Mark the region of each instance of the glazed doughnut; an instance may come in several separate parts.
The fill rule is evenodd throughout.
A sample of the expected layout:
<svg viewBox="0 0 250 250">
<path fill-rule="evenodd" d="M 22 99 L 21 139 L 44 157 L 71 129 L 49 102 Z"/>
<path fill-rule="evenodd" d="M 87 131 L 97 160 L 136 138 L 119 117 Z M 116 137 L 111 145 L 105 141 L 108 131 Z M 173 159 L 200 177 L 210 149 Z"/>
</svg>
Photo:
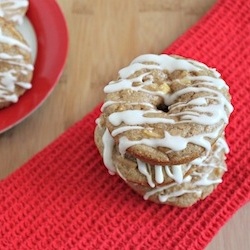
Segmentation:
<svg viewBox="0 0 250 250">
<path fill-rule="evenodd" d="M 103 114 L 102 117 L 105 126 L 118 147 L 121 154 L 129 153 L 142 161 L 147 162 L 153 165 L 171 165 L 182 164 L 191 161 L 204 153 L 208 153 L 215 142 L 221 135 L 228 121 L 228 117 L 233 109 L 230 103 L 230 97 L 226 83 L 220 78 L 220 74 L 214 69 L 210 68 L 203 64 L 193 60 L 170 56 L 164 55 L 143 55 L 138 57 L 127 67 L 119 71 L 119 75 L 118 80 L 110 82 L 104 89 L 106 95 L 106 99 L 102 109 Z"/>
<path fill-rule="evenodd" d="M 119 71 L 118 79 L 109 83 L 104 89 L 106 99 L 101 109 L 102 113 L 98 119 L 94 137 L 96 145 L 110 174 L 117 174 L 134 190 L 148 200 L 158 203 L 185 207 L 190 206 L 199 200 L 203 199 L 211 193 L 222 180 L 222 176 L 226 170 L 225 155 L 230 151 L 224 138 L 224 130 L 229 120 L 229 116 L 233 110 L 230 100 L 229 88 L 218 72 L 197 61 L 176 56 L 148 54 L 137 57 L 129 66 Z"/>
<path fill-rule="evenodd" d="M 173 205 L 181 207 L 187 207 L 206 197 L 216 188 L 218 184 L 222 182 L 222 177 L 225 171 L 227 170 L 225 162 L 225 157 L 224 153 L 227 152 L 227 145 L 223 138 L 219 138 L 216 142 L 208 157 L 199 159 L 199 161 L 196 160 L 187 164 L 168 166 L 151 166 L 142 162 L 138 161 L 136 171 L 138 173 L 129 174 L 129 176 L 123 175 L 123 171 L 125 170 L 132 169 L 128 166 L 123 166 L 120 162 L 116 163 L 118 175 L 125 180 L 127 184 L 131 187 L 145 199 L 157 203 Z M 134 176 L 133 181 L 128 178 L 132 175 Z M 137 180 L 143 180 L 140 182 Z"/>
<path fill-rule="evenodd" d="M 2 17 L 14 24 L 16 25 L 20 25 L 23 21 L 23 18 L 26 13 L 27 10 L 29 5 L 29 1 L 27 0 L 0 0 L 0 17 Z"/>
<path fill-rule="evenodd" d="M 186 164 L 167 166 L 163 166 L 159 165 L 153 166 L 147 163 L 143 162 L 127 153 L 123 156 L 121 156 L 116 147 L 113 148 L 112 159 L 113 168 L 109 170 L 111 174 L 116 172 L 129 186 L 146 200 L 152 201 L 156 203 L 167 204 L 182 207 L 187 207 L 192 205 L 198 201 L 205 198 L 216 188 L 218 184 L 222 182 L 222 177 L 227 168 L 225 162 L 225 155 L 229 150 L 224 137 L 220 137 L 214 144 L 208 156 L 202 156 Z M 105 142 L 102 139 L 105 130 L 100 127 L 97 127 L 95 132 L 96 144 L 102 156 L 104 153 Z"/>
<path fill-rule="evenodd" d="M 22 35 L 16 29 L 13 25 L 2 18 L 0 18 L 0 108 L 7 107 L 12 103 L 16 103 L 18 100 L 20 95 L 22 95 L 26 90 L 31 88 L 31 81 L 33 73 L 33 68 L 31 56 L 31 49 L 24 39 Z"/>
</svg>

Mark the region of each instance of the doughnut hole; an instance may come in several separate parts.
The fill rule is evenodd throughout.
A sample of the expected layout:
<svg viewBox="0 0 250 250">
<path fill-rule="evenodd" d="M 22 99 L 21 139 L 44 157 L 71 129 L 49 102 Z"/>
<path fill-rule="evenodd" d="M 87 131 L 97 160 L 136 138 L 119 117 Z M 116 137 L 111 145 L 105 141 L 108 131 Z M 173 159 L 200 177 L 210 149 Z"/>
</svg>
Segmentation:
<svg viewBox="0 0 250 250">
<path fill-rule="evenodd" d="M 157 107 L 157 109 L 166 113 L 168 113 L 169 109 L 167 105 L 164 103 L 160 103 Z"/>
</svg>

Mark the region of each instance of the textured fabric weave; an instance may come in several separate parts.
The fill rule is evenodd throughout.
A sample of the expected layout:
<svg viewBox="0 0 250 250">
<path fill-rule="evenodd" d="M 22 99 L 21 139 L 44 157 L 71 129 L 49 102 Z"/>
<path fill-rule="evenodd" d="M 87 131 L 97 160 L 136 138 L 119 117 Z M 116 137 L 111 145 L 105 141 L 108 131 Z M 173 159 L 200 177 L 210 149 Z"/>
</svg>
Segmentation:
<svg viewBox="0 0 250 250">
<path fill-rule="evenodd" d="M 199 60 L 218 70 L 229 85 L 235 109 L 231 117 L 229 125 L 226 130 L 227 138 L 231 150 L 227 160 L 228 166 L 228 171 L 224 176 L 224 181 L 209 197 L 189 208 L 184 209 L 155 204 L 145 201 L 116 176 L 110 176 L 104 166 L 93 141 L 93 133 L 95 125 L 95 120 L 99 114 L 99 106 L 7 178 L 0 183 L 0 249 L 158 249 L 203 249 L 226 222 L 240 207 L 250 200 L 250 122 L 249 118 L 250 108 L 250 67 L 250 55 L 249 51 L 250 37 L 250 0 L 223 0 L 216 4 L 206 16 L 163 52 L 177 54 Z"/>
</svg>

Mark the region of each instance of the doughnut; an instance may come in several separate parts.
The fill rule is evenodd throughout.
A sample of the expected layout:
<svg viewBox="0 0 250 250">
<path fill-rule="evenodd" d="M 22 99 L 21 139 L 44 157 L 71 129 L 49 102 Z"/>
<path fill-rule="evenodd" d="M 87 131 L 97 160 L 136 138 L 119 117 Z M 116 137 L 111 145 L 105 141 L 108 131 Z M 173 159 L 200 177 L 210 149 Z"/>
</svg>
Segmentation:
<svg viewBox="0 0 250 250">
<path fill-rule="evenodd" d="M 109 170 L 111 174 L 117 173 L 132 189 L 142 196 L 145 200 L 149 200 L 156 203 L 172 205 L 180 207 L 187 207 L 192 205 L 198 201 L 207 197 L 216 188 L 218 184 L 222 182 L 222 176 L 227 170 L 225 153 L 229 153 L 229 149 L 225 140 L 224 137 L 220 137 L 213 146 L 208 156 L 202 156 L 186 164 L 167 166 L 163 166 L 159 165 L 153 166 L 133 157 L 129 153 L 122 157 L 115 147 L 113 148 L 112 157 L 112 161 L 114 168 Z M 102 156 L 104 153 L 104 143 L 102 139 L 105 132 L 105 130 L 97 126 L 95 134 L 96 138 L 96 143 Z"/>
<path fill-rule="evenodd" d="M 148 162 L 153 165 L 161 164 L 164 165 L 170 165 L 181 164 L 193 160 L 206 151 L 209 152 L 211 147 L 220 136 L 225 127 L 228 122 L 228 117 L 232 110 L 232 106 L 230 103 L 230 97 L 226 83 L 220 78 L 220 74 L 216 71 L 197 61 L 165 55 L 143 55 L 138 57 L 127 67 L 119 71 L 119 75 L 118 80 L 110 82 L 104 89 L 106 96 L 106 100 L 102 108 L 105 125 L 114 139 L 119 148 L 120 153 L 123 154 L 127 151 L 140 160 Z"/>
<path fill-rule="evenodd" d="M 179 206 L 188 206 L 210 194 L 215 187 L 217 182 L 207 181 L 216 178 L 220 183 L 225 167 L 226 142 L 222 143 L 225 128 L 229 121 L 229 117 L 233 110 L 228 86 L 217 71 L 200 62 L 174 55 L 160 55 L 146 54 L 135 58 L 130 65 L 120 70 L 117 79 L 108 83 L 104 88 L 106 96 L 101 109 L 101 114 L 97 121 L 95 132 L 95 142 L 100 153 L 103 157 L 104 164 L 111 174 L 118 174 L 131 187 L 146 199 L 165 204 L 173 204 Z M 194 177 L 195 170 L 200 174 L 200 178 L 209 184 L 197 188 L 197 173 Z M 154 180 L 156 176 L 162 183 L 150 183 L 145 180 Z M 177 180 L 167 173 L 179 172 Z M 161 198 L 167 196 L 169 192 L 180 195 L 172 195 L 170 199 Z M 148 172 L 153 173 L 153 177 L 142 175 Z M 216 165 L 208 167 L 208 162 L 216 162 Z M 169 184 L 172 188 L 166 188 Z"/>
<path fill-rule="evenodd" d="M 29 1 L 27 0 L 0 0 L 0 17 L 2 17 L 4 18 L 15 25 L 19 25 L 22 24 L 24 15 L 26 14 L 29 5 Z"/>
<path fill-rule="evenodd" d="M 158 203 L 178 206 L 179 207 L 188 207 L 205 198 L 216 188 L 218 184 L 222 182 L 222 177 L 227 169 L 225 162 L 225 157 L 224 153 L 227 152 L 227 145 L 223 139 L 219 138 L 210 153 L 208 158 L 204 159 L 199 163 L 194 161 L 187 164 L 170 166 L 149 166 L 144 163 L 140 162 L 141 166 L 137 167 L 137 172 L 134 176 L 140 175 L 144 180 L 140 183 L 130 179 L 126 176 L 122 176 L 120 168 L 122 166 L 117 165 L 117 172 L 122 179 L 128 178 L 126 182 L 131 188 L 141 195 L 142 195 L 145 200 L 149 200 Z M 142 177 L 147 178 L 147 183 Z M 167 180 L 172 178 L 172 181 Z M 123 165 L 121 169 L 125 168 Z"/>
<path fill-rule="evenodd" d="M 0 108 L 6 107 L 13 103 L 17 102 L 19 98 L 26 90 L 31 88 L 31 81 L 33 73 L 33 68 L 31 56 L 31 49 L 21 34 L 11 23 L 7 22 L 4 18 L 0 18 Z"/>
</svg>

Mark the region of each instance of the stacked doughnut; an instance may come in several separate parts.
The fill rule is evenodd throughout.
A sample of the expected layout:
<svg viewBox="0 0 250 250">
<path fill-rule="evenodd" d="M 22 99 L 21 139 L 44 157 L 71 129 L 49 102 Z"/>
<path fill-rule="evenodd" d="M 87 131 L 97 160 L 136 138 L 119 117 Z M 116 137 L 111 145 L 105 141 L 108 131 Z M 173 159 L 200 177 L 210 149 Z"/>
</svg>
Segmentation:
<svg viewBox="0 0 250 250">
<path fill-rule="evenodd" d="M 157 203 L 168 204 L 183 207 L 188 207 L 209 195 L 222 180 L 222 176 L 226 170 L 225 155 L 229 150 L 224 137 L 224 130 L 228 122 L 229 116 L 233 109 L 230 100 L 229 88 L 216 70 L 208 67 L 202 63 L 189 59 L 177 56 L 161 55 L 154 55 L 150 54 L 140 56 L 133 60 L 129 66 L 119 71 L 118 79 L 109 83 L 104 89 L 106 99 L 101 109 L 102 113 L 98 119 L 95 131 L 95 142 L 106 166 L 110 173 L 119 175 L 129 186 L 146 199 Z"/>
<path fill-rule="evenodd" d="M 21 96 L 26 90 L 31 88 L 31 81 L 33 74 L 33 67 L 30 47 L 22 35 L 17 29 L 15 25 L 20 22 L 27 9 L 28 5 L 28 1 L 21 0 L 11 1 L 0 0 L 0 22 L 0 108 L 6 107 L 13 103 L 15 103 L 19 100 L 19 96 Z"/>
</svg>

